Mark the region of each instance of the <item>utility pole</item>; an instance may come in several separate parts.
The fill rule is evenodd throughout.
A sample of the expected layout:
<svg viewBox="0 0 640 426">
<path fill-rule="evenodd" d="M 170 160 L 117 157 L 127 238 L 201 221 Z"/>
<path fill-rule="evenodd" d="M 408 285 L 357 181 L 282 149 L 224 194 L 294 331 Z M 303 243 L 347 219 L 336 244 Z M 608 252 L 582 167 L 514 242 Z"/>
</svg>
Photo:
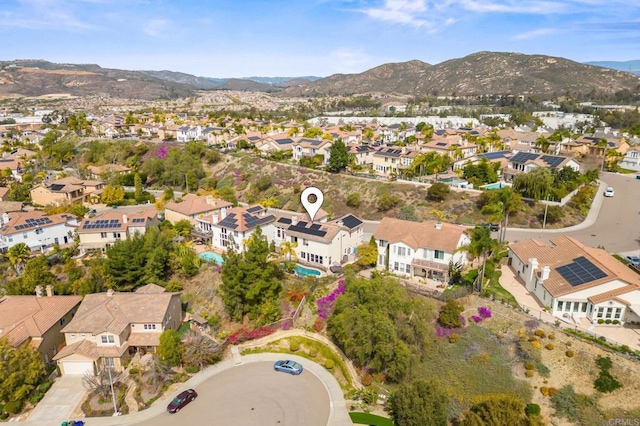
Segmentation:
<svg viewBox="0 0 640 426">
<path fill-rule="evenodd" d="M 543 223 L 543 229 L 545 229 L 547 216 L 548 207 L 549 195 L 547 195 L 546 199 L 547 203 L 545 203 L 545 209 Z"/>
<path fill-rule="evenodd" d="M 106 368 L 108 369 L 110 384 L 112 399 L 114 410 L 113 416 L 117 416 L 120 414 L 117 409 L 117 407 L 115 395 L 114 391 L 112 375 L 110 365 Z"/>
</svg>

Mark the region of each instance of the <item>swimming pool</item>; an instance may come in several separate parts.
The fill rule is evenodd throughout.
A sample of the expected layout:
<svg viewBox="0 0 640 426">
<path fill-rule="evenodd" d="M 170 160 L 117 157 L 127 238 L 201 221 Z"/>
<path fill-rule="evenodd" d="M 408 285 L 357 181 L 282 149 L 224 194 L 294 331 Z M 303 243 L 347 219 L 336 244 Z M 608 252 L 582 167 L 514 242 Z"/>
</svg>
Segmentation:
<svg viewBox="0 0 640 426">
<path fill-rule="evenodd" d="M 296 274 L 300 276 L 320 276 L 321 272 L 315 269 L 307 268 L 296 264 L 293 269 Z"/>
<path fill-rule="evenodd" d="M 210 263 L 214 263 L 218 265 L 222 265 L 224 262 L 222 255 L 219 254 L 215 252 L 210 251 L 206 251 L 199 254 L 198 255 L 199 258 L 205 261 Z"/>
<path fill-rule="evenodd" d="M 489 184 L 480 187 L 483 189 L 490 190 L 492 190 L 501 189 L 506 187 L 511 186 L 501 182 L 497 182 Z"/>
</svg>

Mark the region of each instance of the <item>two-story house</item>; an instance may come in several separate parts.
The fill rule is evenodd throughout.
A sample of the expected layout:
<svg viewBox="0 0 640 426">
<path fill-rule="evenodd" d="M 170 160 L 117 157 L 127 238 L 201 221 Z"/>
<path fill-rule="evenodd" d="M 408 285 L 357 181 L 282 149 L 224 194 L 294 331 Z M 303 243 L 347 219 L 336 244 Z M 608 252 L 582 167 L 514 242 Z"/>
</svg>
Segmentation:
<svg viewBox="0 0 640 426">
<path fill-rule="evenodd" d="M 332 142 L 328 140 L 319 140 L 306 138 L 302 138 L 292 144 L 292 157 L 294 160 L 299 162 L 303 157 L 313 157 L 320 154 L 323 158 L 323 165 L 328 164 Z"/>
<path fill-rule="evenodd" d="M 0 297 L 0 338 L 6 338 L 11 346 L 17 347 L 23 344 L 30 344 L 40 352 L 45 363 L 51 362 L 56 354 L 62 349 L 65 340 L 61 331 L 64 325 L 71 321 L 83 297 L 74 295 L 60 296 L 54 295 L 52 286 L 48 285 L 46 289 L 46 296 L 43 295 L 43 290 L 41 286 L 36 287 L 36 295 L 10 296 Z"/>
<path fill-rule="evenodd" d="M 328 222 L 312 222 L 299 219 L 298 215 L 278 217 L 275 223 L 275 233 L 274 240 L 277 246 L 289 241 L 296 254 L 292 257 L 299 262 L 314 266 L 327 270 L 332 266 L 337 266 L 354 261 L 357 247 L 363 243 L 363 222 L 351 213 Z"/>
<path fill-rule="evenodd" d="M 66 177 L 38 185 L 31 190 L 30 193 L 33 203 L 41 206 L 69 204 L 88 201 L 99 198 L 103 188 L 102 181 L 81 179 L 73 177 Z"/>
<path fill-rule="evenodd" d="M 622 158 L 618 164 L 621 168 L 637 171 L 635 172 L 640 172 L 640 148 L 635 148 L 627 151 L 623 159 Z"/>
<path fill-rule="evenodd" d="M 88 251 L 94 251 L 99 250 L 103 252 L 111 245 L 117 241 L 127 239 L 137 233 L 144 235 L 148 228 L 159 223 L 157 211 L 153 207 L 135 212 L 127 213 L 123 213 L 115 209 L 103 212 L 93 217 L 83 219 L 78 226 L 77 233 L 79 237 L 79 246 L 81 250 Z"/>
<path fill-rule="evenodd" d="M 438 221 L 427 221 L 418 223 L 393 218 L 385 217 L 380 223 L 374 234 L 378 248 L 378 257 L 377 268 L 385 269 L 397 274 L 411 277 L 415 276 L 433 279 L 446 282 L 448 278 L 449 263 L 463 265 L 467 263 L 466 254 L 458 249 L 470 242 L 470 238 L 465 227 Z"/>
<path fill-rule="evenodd" d="M 214 197 L 210 195 L 204 196 L 200 196 L 193 194 L 185 194 L 180 202 L 168 202 L 165 206 L 165 219 L 173 224 L 181 220 L 188 220 L 192 225 L 196 225 L 196 218 L 210 215 L 217 213 L 221 216 L 223 211 L 230 209 L 233 205 L 226 201 Z"/>
<path fill-rule="evenodd" d="M 101 179 L 105 175 L 115 175 L 126 174 L 131 172 L 131 168 L 118 164 L 104 164 L 106 165 L 97 166 L 91 165 L 86 167 L 88 172 L 89 172 L 92 179 Z"/>
<path fill-rule="evenodd" d="M 62 330 L 66 345 L 53 359 L 57 361 L 63 375 L 74 375 L 95 374 L 105 368 L 112 368 L 116 371 L 122 371 L 123 362 L 137 352 L 153 352 L 159 345 L 161 333 L 166 330 L 177 330 L 182 322 L 182 314 L 180 293 L 166 293 L 162 287 L 151 284 L 140 288 L 134 292 L 115 292 L 111 289 L 105 293 L 86 294 L 74 317 Z"/>
<path fill-rule="evenodd" d="M 40 211 L 18 212 L 2 213 L 0 224 L 0 252 L 8 251 L 11 247 L 20 243 L 25 243 L 33 251 L 39 250 L 43 251 L 48 249 L 55 245 L 64 245 L 73 242 L 78 222 L 75 217 L 67 214 L 61 214 L 47 215 Z"/>
<path fill-rule="evenodd" d="M 575 323 L 580 323 L 583 319 L 595 324 L 604 323 L 622 324 L 627 322 L 640 323 L 640 276 L 604 250 L 586 246 L 574 239 L 566 236 L 561 236 L 551 240 L 551 244 L 546 244 L 534 239 L 525 240 L 510 244 L 508 262 L 518 279 L 530 293 L 534 295 L 541 305 L 549 308 L 549 312 L 554 316 Z"/>
<path fill-rule="evenodd" d="M 197 219 L 197 230 L 204 234 L 211 232 L 211 246 L 222 251 L 231 248 L 238 252 L 245 252 L 245 243 L 259 227 L 269 242 L 273 239 L 274 231 L 272 223 L 277 219 L 274 215 L 268 214 L 266 209 L 259 205 L 247 207 L 237 207 L 222 211 L 219 216 L 217 213 Z"/>
<path fill-rule="evenodd" d="M 581 166 L 575 159 L 568 157 L 544 154 L 539 154 L 523 152 L 519 152 L 510 157 L 507 168 L 502 169 L 502 175 L 506 181 L 511 181 L 518 173 L 526 173 L 540 167 L 550 169 L 560 170 L 564 167 L 569 167 L 575 171 L 580 171 Z"/>
<path fill-rule="evenodd" d="M 359 166 L 363 166 L 367 167 L 373 164 L 373 155 L 376 151 L 376 149 L 368 145 L 362 145 L 358 143 L 348 143 L 347 147 L 349 154 L 353 159 L 355 164 Z"/>
<path fill-rule="evenodd" d="M 398 168 L 400 164 L 400 159 L 403 154 L 403 150 L 398 148 L 382 148 L 373 153 L 372 157 L 373 161 L 373 169 L 376 173 L 384 176 L 388 176 L 398 172 Z"/>
</svg>

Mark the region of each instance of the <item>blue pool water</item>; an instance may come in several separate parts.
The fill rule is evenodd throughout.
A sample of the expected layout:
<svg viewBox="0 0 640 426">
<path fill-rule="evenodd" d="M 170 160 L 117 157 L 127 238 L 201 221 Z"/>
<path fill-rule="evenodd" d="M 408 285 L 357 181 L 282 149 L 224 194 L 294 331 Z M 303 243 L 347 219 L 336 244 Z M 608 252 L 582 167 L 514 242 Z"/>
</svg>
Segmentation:
<svg viewBox="0 0 640 426">
<path fill-rule="evenodd" d="M 206 251 L 199 254 L 198 257 L 203 260 L 210 263 L 214 263 L 218 265 L 222 265 L 224 261 L 222 255 L 219 254 L 215 252 L 210 251 Z"/>
<path fill-rule="evenodd" d="M 295 273 L 300 276 L 320 276 L 321 272 L 315 269 L 307 268 L 296 264 L 293 269 L 294 269 Z"/>
<path fill-rule="evenodd" d="M 501 189 L 506 187 L 509 186 L 501 182 L 495 182 L 497 183 L 488 184 L 481 187 L 482 189 L 491 190 Z"/>
</svg>

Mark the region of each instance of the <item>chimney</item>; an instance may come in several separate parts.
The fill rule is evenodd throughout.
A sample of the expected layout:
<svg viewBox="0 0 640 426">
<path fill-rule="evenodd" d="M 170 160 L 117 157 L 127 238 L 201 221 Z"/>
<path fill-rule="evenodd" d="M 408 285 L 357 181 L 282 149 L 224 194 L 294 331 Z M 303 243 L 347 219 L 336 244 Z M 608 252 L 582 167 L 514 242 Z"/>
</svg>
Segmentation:
<svg viewBox="0 0 640 426">
<path fill-rule="evenodd" d="M 442 223 L 441 221 L 437 221 L 435 227 L 438 231 L 439 230 L 442 228 Z"/>
<path fill-rule="evenodd" d="M 112 297 L 114 294 L 114 290 L 110 288 L 110 289 L 107 290 L 106 294 L 108 297 Z"/>
<path fill-rule="evenodd" d="M 226 215 L 226 207 L 225 209 L 221 209 L 220 211 L 221 217 L 221 219 L 225 219 Z"/>
<path fill-rule="evenodd" d="M 548 265 L 544 265 L 541 271 L 540 281 L 544 281 L 548 279 L 549 278 L 550 270 L 549 266 Z"/>
<path fill-rule="evenodd" d="M 8 213 L 6 213 L 6 212 L 2 214 L 2 224 L 4 225 L 8 224 L 8 223 L 10 219 Z"/>
<path fill-rule="evenodd" d="M 50 297 L 54 295 L 53 286 L 51 285 L 47 285 L 46 288 L 46 293 L 47 297 Z"/>
<path fill-rule="evenodd" d="M 218 223 L 219 222 L 219 218 L 217 213 L 213 213 L 212 218 L 212 224 L 214 224 L 214 225 Z"/>
<path fill-rule="evenodd" d="M 528 289 L 533 286 L 534 282 L 533 280 L 534 278 L 535 272 L 538 268 L 539 263 L 538 262 L 537 258 L 529 258 L 528 261 L 529 265 L 527 271 L 526 269 L 525 283 L 525 287 Z"/>
<path fill-rule="evenodd" d="M 122 219 L 124 224 L 128 223 L 128 216 L 125 214 L 123 214 Z"/>
<path fill-rule="evenodd" d="M 208 205 L 215 206 L 216 204 L 214 197 L 211 195 L 207 195 L 206 198 L 206 202 Z"/>
<path fill-rule="evenodd" d="M 295 215 L 291 217 L 291 221 L 292 225 L 297 225 L 298 221 L 298 217 L 299 216 Z"/>
<path fill-rule="evenodd" d="M 37 285 L 35 288 L 35 292 L 37 297 L 42 297 L 43 293 L 43 287 L 41 285 Z"/>
</svg>

